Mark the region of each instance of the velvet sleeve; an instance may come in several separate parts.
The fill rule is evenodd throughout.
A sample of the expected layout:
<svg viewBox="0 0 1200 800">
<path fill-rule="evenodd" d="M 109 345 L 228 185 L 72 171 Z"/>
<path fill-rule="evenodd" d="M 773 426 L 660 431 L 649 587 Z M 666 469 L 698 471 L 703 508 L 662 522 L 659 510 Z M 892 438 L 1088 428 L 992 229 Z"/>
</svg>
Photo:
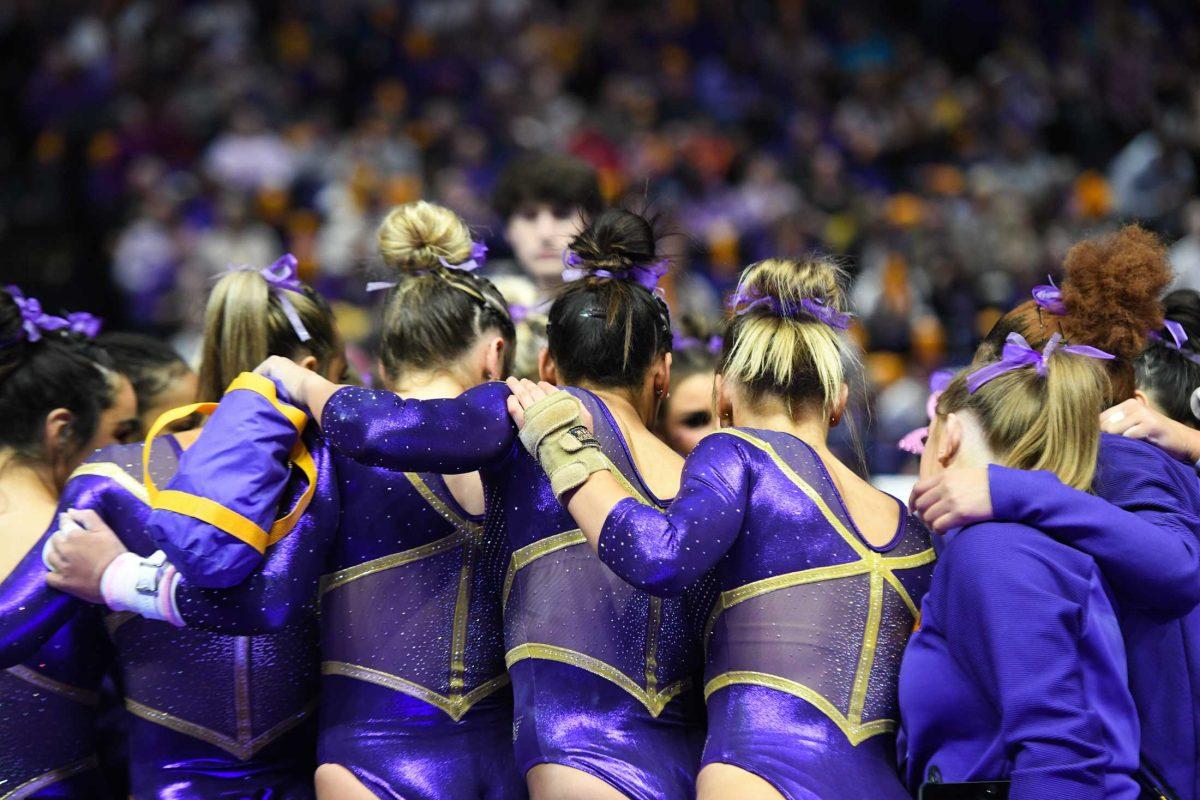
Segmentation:
<svg viewBox="0 0 1200 800">
<path fill-rule="evenodd" d="M 600 559 L 625 581 L 651 594 L 665 596 L 681 594 L 708 572 L 731 547 L 740 531 L 749 497 L 748 463 L 742 449 L 733 437 L 716 434 L 704 439 L 687 459 L 681 479 L 680 491 L 665 513 L 631 498 L 623 499 L 611 510 L 603 525 L 598 545 Z"/>
<path fill-rule="evenodd" d="M 510 392 L 505 383 L 493 382 L 476 387 L 453 399 L 406 400 L 389 391 L 345 387 L 333 394 L 322 411 L 321 427 L 332 448 L 341 455 L 369 466 L 405 471 L 451 474 L 470 472 L 502 459 L 518 444 L 516 427 L 508 414 L 506 402 Z"/>
<path fill-rule="evenodd" d="M 1108 458 L 1099 497 L 1067 487 L 1050 472 L 1021 471 L 995 466 L 989 467 L 989 483 L 995 519 L 1027 524 L 1093 557 L 1117 597 L 1134 607 L 1174 617 L 1186 614 L 1200 602 L 1200 519 L 1185 493 L 1192 488 L 1179 479 L 1195 484 L 1195 477 L 1147 444 L 1130 442 L 1134 447 L 1121 446 L 1119 458 Z"/>
<path fill-rule="evenodd" d="M 1070 800 L 1103 797 L 1107 752 L 1100 718 L 1089 706 L 1079 656 L 1089 588 L 1088 580 L 1063 568 L 1053 548 L 1062 548 L 1037 531 L 1023 526 L 988 523 L 963 530 L 946 548 L 939 568 L 947 575 L 944 628 L 953 656 L 996 703 L 1006 755 L 1013 762 L 1011 796 Z M 1113 682 L 1113 691 L 1120 691 L 1124 677 L 1114 673 L 1095 677 Z"/>
</svg>

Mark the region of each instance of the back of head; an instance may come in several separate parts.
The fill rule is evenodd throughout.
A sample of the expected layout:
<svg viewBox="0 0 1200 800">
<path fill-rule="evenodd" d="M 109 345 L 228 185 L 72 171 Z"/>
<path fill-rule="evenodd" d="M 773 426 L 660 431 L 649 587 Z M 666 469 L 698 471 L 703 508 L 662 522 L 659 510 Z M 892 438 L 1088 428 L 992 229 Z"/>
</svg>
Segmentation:
<svg viewBox="0 0 1200 800">
<path fill-rule="evenodd" d="M 97 343 L 111 358 L 116 369 L 130 380 L 136 396 L 139 414 L 153 406 L 156 398 L 174 381 L 187 374 L 191 369 L 181 356 L 166 342 L 150 336 L 132 333 L 117 332 L 104 334 L 97 339 Z"/>
<path fill-rule="evenodd" d="M 63 331 L 41 330 L 22 313 L 21 303 L 37 302 L 24 298 L 13 286 L 0 290 L 0 448 L 27 460 L 38 461 L 46 455 L 44 437 L 47 414 L 56 409 L 65 408 L 72 414 L 71 424 L 64 429 L 65 441 L 57 443 L 59 453 L 77 455 L 92 438 L 103 411 L 112 405 L 114 392 L 110 360 L 101 350 L 83 337 Z M 27 323 L 35 330 L 31 336 Z"/>
<path fill-rule="evenodd" d="M 608 388 L 633 388 L 641 385 L 654 359 L 672 351 L 669 311 L 664 301 L 648 285 L 659 268 L 653 223 L 640 215 L 620 209 L 609 209 L 596 216 L 569 246 L 568 259 L 582 276 L 565 284 L 549 310 L 548 347 L 563 383 Z"/>
<path fill-rule="evenodd" d="M 1060 293 L 1066 313 L 1058 315 L 1030 301 L 1023 303 L 1000 319 L 981 345 L 977 360 L 990 361 L 997 357 L 1009 332 L 1019 332 L 1033 348 L 1040 350 L 1055 333 L 1061 333 L 1069 343 L 1096 347 L 1117 357 L 1107 364 L 1113 403 L 1132 397 L 1135 386 L 1132 360 L 1145 348 L 1149 333 L 1162 326 L 1163 308 L 1159 298 L 1173 277 L 1165 249 L 1154 235 L 1135 225 L 1129 225 L 1116 232 L 1077 243 L 1068 253 L 1064 263 L 1065 279 Z"/>
<path fill-rule="evenodd" d="M 1059 350 L 1051 354 L 1043 376 L 1032 367 L 1011 370 L 996 376 L 970 393 L 967 380 L 972 370 L 960 373 L 940 396 L 937 405 L 937 416 L 966 412 L 973 414 L 983 428 L 990 449 L 1000 464 L 1017 469 L 1052 471 L 1065 484 L 1084 491 L 1089 490 L 1094 476 L 1099 445 L 1099 414 L 1104 409 L 1110 389 L 1104 362 L 1087 356 L 1070 354 Z"/>
<path fill-rule="evenodd" d="M 694 375 L 712 373 L 716 371 L 722 341 L 714 326 L 708 324 L 702 319 L 686 314 L 678 323 L 678 330 L 673 340 L 672 379 L 676 385 Z"/>
<path fill-rule="evenodd" d="M 197 395 L 199 401 L 213 401 L 219 399 L 231 381 L 240 373 L 252 370 L 269 356 L 275 355 L 295 359 L 308 355 L 315 357 L 319 365 L 326 365 L 340 352 L 341 344 L 337 336 L 333 313 L 325 299 L 308 285 L 296 283 L 298 290 L 279 288 L 270 284 L 259 270 L 247 269 L 226 273 L 214 286 L 207 304 Z M 289 314 L 285 301 L 294 309 L 296 317 L 308 338 L 304 340 Z"/>
<path fill-rule="evenodd" d="M 381 224 L 378 233 L 379 250 L 386 266 L 396 274 L 396 287 L 391 291 L 384 311 L 381 360 L 389 379 L 398 381 L 405 372 L 451 370 L 484 333 L 494 332 L 506 339 L 505 357 L 511 359 L 516 333 L 503 297 L 489 281 L 466 270 L 454 268 L 472 260 L 474 244 L 468 227 L 452 210 L 424 201 L 416 201 L 392 208 Z"/>
<path fill-rule="evenodd" d="M 1200 384 L 1200 305 L 1200 293 L 1189 289 L 1173 291 L 1164 298 L 1165 316 L 1164 328 L 1155 332 L 1146 348 L 1134 361 L 1137 388 L 1143 392 L 1172 419 L 1194 428 L 1200 426 L 1190 407 L 1191 394 Z"/>
<path fill-rule="evenodd" d="M 577 210 L 588 216 L 598 213 L 604 204 L 595 170 L 585 162 L 564 154 L 530 154 L 518 158 L 509 164 L 500 175 L 493 193 L 492 206 L 501 219 L 507 219 L 526 206 L 547 205 L 559 210 L 565 215 Z"/>
<path fill-rule="evenodd" d="M 841 331 L 847 323 L 844 272 L 832 261 L 816 257 L 799 260 L 769 259 L 752 265 L 743 272 L 735 297 L 734 315 L 728 323 L 724 341 L 724 349 L 719 370 L 726 381 L 738 385 L 750 405 L 772 400 L 783 402 L 793 419 L 804 410 L 831 414 L 838 404 L 846 377 L 846 365 L 857 362 L 855 353 Z"/>
</svg>

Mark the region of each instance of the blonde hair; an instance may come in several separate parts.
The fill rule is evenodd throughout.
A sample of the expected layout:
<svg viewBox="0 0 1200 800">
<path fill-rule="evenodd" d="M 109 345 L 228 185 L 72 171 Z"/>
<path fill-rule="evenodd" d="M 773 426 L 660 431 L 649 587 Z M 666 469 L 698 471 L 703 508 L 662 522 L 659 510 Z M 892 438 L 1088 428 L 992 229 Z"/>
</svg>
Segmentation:
<svg viewBox="0 0 1200 800">
<path fill-rule="evenodd" d="M 1099 447 L 1099 417 L 1110 391 L 1109 378 L 1103 360 L 1057 351 L 1050 356 L 1044 377 L 1031 367 L 1003 373 L 984 384 L 972 394 L 967 391 L 967 373 L 960 373 L 940 396 L 937 406 L 938 417 L 965 410 L 974 414 L 984 429 L 989 447 L 1002 465 L 1023 470 L 1046 470 L 1055 473 L 1064 484 L 1085 491 L 1090 489 L 1094 476 Z"/>
<path fill-rule="evenodd" d="M 201 365 L 199 370 L 197 396 L 200 401 L 219 400 L 230 382 L 240 373 L 252 370 L 271 354 L 293 358 L 302 353 L 312 355 L 324 366 L 339 348 L 332 312 L 323 298 L 305 284 L 301 292 L 288 292 L 288 296 L 311 339 L 302 343 L 274 292 L 257 270 L 234 271 L 222 277 L 213 288 L 206 309 Z"/>
<path fill-rule="evenodd" d="M 496 330 L 506 339 L 505 358 L 511 363 L 515 331 L 504 299 L 489 281 L 468 271 L 450 269 L 441 262 L 455 266 L 471 259 L 473 245 L 470 230 L 457 214 L 442 206 L 421 200 L 394 207 L 385 217 L 378 230 L 378 249 L 386 266 L 398 273 L 400 279 L 391 293 L 384 311 L 381 359 L 385 371 L 391 380 L 399 380 L 406 367 L 421 370 L 449 368 L 485 331 Z"/>
<path fill-rule="evenodd" d="M 729 322 L 725 338 L 725 352 L 719 370 L 725 380 L 739 383 L 752 405 L 769 396 L 784 401 L 792 418 L 804 407 L 818 407 L 827 415 L 837 407 L 846 378 L 846 366 L 857 364 L 857 354 L 839 330 L 804 313 L 794 315 L 781 313 L 781 309 L 798 309 L 802 300 L 816 300 L 837 311 L 845 311 L 844 271 L 832 261 L 815 257 L 802 260 L 768 259 L 752 265 L 745 270 L 738 284 L 738 297 L 767 298 L 773 305 L 759 305 L 736 315 Z"/>
</svg>

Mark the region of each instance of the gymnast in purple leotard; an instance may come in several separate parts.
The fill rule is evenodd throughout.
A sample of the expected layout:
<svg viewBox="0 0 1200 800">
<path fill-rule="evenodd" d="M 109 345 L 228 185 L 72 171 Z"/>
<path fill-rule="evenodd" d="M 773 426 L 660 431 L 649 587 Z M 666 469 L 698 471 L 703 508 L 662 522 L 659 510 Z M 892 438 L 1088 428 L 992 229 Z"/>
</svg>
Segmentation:
<svg viewBox="0 0 1200 800">
<path fill-rule="evenodd" d="M 335 453 L 374 467 L 442 473 L 479 470 L 485 492 L 484 540 L 501 542 L 499 552 L 483 554 L 481 571 L 497 576 L 504 619 L 504 647 L 515 700 L 512 732 L 519 770 L 525 774 L 535 798 L 629 797 L 644 800 L 691 797 L 702 732 L 693 676 L 697 663 L 691 598 L 659 599 L 626 584 L 596 558 L 557 501 L 544 474 L 520 446 L 505 407 L 510 391 L 501 383 L 484 384 L 452 400 L 404 400 L 391 393 L 331 385 L 302 374 L 276 359 L 262 370 L 313 411 Z M 640 501 L 661 508 L 675 491 L 680 459 L 646 429 L 668 384 L 670 337 L 666 306 L 649 290 L 662 266 L 655 263 L 653 233 L 645 219 L 616 210 L 602 215 L 572 244 L 568 285 L 550 310 L 549 351 L 543 358 L 543 375 L 589 388 L 573 390 L 593 411 L 604 456 Z"/>
<path fill-rule="evenodd" d="M 706 437 L 687 459 L 679 494 L 665 512 L 639 503 L 607 470 L 588 465 L 586 437 L 576 433 L 587 416 L 565 411 L 561 394 L 527 382 L 514 386 L 523 438 L 550 474 L 593 473 L 563 496 L 584 537 L 613 571 L 642 590 L 665 596 L 679 594 L 714 569 L 720 593 L 705 627 L 708 734 L 698 786 L 700 798 L 907 798 L 895 766 L 898 664 L 930 579 L 934 557 L 927 534 L 899 501 L 874 489 L 835 458 L 826 445 L 828 431 L 841 417 L 847 400 L 842 364 L 850 356 L 841 331 L 847 324 L 838 269 L 821 260 L 771 260 L 750 266 L 742 277 L 722 354 L 719 411 L 734 424 Z"/>
<path fill-rule="evenodd" d="M 212 581 L 183 579 L 168 565 L 145 564 L 159 547 L 148 526 L 154 487 L 168 485 L 181 464 L 194 456 L 195 431 L 157 438 L 149 445 L 112 446 L 99 451 L 73 473 L 60 499 L 59 510 L 92 520 L 105 519 L 128 550 L 113 561 L 116 576 L 154 585 L 152 595 L 132 589 L 105 599 L 122 611 L 104 619 L 123 681 L 130 722 L 130 768 L 133 793 L 140 797 L 311 797 L 314 764 L 317 637 L 312 605 L 281 602 L 304 573 L 261 570 L 235 596 L 210 588 Z M 302 339 L 263 277 L 249 271 L 226 276 L 215 288 L 209 307 L 207 354 L 201 377 L 201 393 L 219 393 L 228 373 L 268 352 L 285 352 L 337 375 L 343 367 L 330 308 L 305 286 L 289 298 L 307 338 Z M 315 491 L 304 518 L 273 536 L 272 555 L 313 572 L 308 584 L 315 585 L 320 563 L 303 557 L 322 531 L 335 529 L 338 511 L 328 451 L 321 451 L 319 438 L 308 432 L 305 439 L 311 473 L 281 484 L 276 494 L 259 498 L 261 512 L 273 520 L 278 506 L 292 507 L 311 484 Z M 5 586 L 4 599 L 19 606 L 11 621 L 24 620 L 23 630 L 30 643 L 54 634 L 56 618 L 77 619 L 91 609 L 48 587 L 40 542 L 17 567 L 15 592 Z M 258 404 L 273 410 L 279 406 L 274 387 L 267 379 L 249 375 L 232 385 L 229 404 Z M 220 334 L 227 325 L 245 331 L 265 327 L 256 343 L 241 348 Z M 294 444 L 305 416 L 294 409 L 291 417 L 278 420 L 277 434 Z M 238 543 L 260 559 L 267 541 Z"/>
<path fill-rule="evenodd" d="M 45 569 L 40 564 L 39 538 L 54 519 L 58 497 L 72 469 L 94 448 L 108 445 L 136 426 L 136 407 L 130 382 L 115 372 L 103 352 L 66 328 L 66 320 L 42 313 L 36 302 L 12 288 L 0 291 L 0 530 L 4 531 L 0 551 L 0 734 L 0 798 L 71 798 L 104 796 L 96 755 L 95 707 L 109 649 L 95 608 L 67 610 L 53 597 L 27 604 L 29 596 L 43 590 Z M 25 571 L 26 560 L 37 560 L 37 572 Z M 47 635 L 37 635 L 48 622 Z"/>
</svg>

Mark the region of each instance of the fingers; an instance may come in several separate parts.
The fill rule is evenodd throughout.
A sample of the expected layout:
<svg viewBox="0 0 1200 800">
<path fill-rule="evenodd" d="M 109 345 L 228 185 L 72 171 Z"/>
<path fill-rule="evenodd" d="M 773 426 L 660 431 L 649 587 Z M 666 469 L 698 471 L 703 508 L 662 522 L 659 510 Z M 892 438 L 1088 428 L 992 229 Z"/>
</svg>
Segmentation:
<svg viewBox="0 0 1200 800">
<path fill-rule="evenodd" d="M 108 527 L 104 521 L 96 511 L 92 509 L 77 509 L 69 508 L 65 513 L 67 517 L 76 523 L 85 530 L 92 531 L 107 529 Z"/>
<path fill-rule="evenodd" d="M 524 409 L 516 395 L 510 395 L 506 400 L 507 409 L 510 415 L 513 419 L 519 430 L 524 429 L 525 421 Z"/>
<path fill-rule="evenodd" d="M 67 590 L 68 582 L 58 571 L 47 572 L 45 577 L 46 583 L 49 587 L 65 592 Z"/>
<path fill-rule="evenodd" d="M 78 535 L 73 531 L 59 531 L 52 535 L 49 542 L 50 546 L 48 556 L 48 560 L 55 570 L 61 572 L 63 568 L 69 565 L 70 561 L 68 554 L 70 542 L 69 539 L 72 535 Z"/>
<path fill-rule="evenodd" d="M 921 491 L 920 484 L 914 488 L 913 495 L 911 499 L 912 504 L 911 509 L 924 519 L 930 508 L 944 499 L 946 492 L 944 483 L 937 482 L 929 484 L 927 488 Z"/>
</svg>

